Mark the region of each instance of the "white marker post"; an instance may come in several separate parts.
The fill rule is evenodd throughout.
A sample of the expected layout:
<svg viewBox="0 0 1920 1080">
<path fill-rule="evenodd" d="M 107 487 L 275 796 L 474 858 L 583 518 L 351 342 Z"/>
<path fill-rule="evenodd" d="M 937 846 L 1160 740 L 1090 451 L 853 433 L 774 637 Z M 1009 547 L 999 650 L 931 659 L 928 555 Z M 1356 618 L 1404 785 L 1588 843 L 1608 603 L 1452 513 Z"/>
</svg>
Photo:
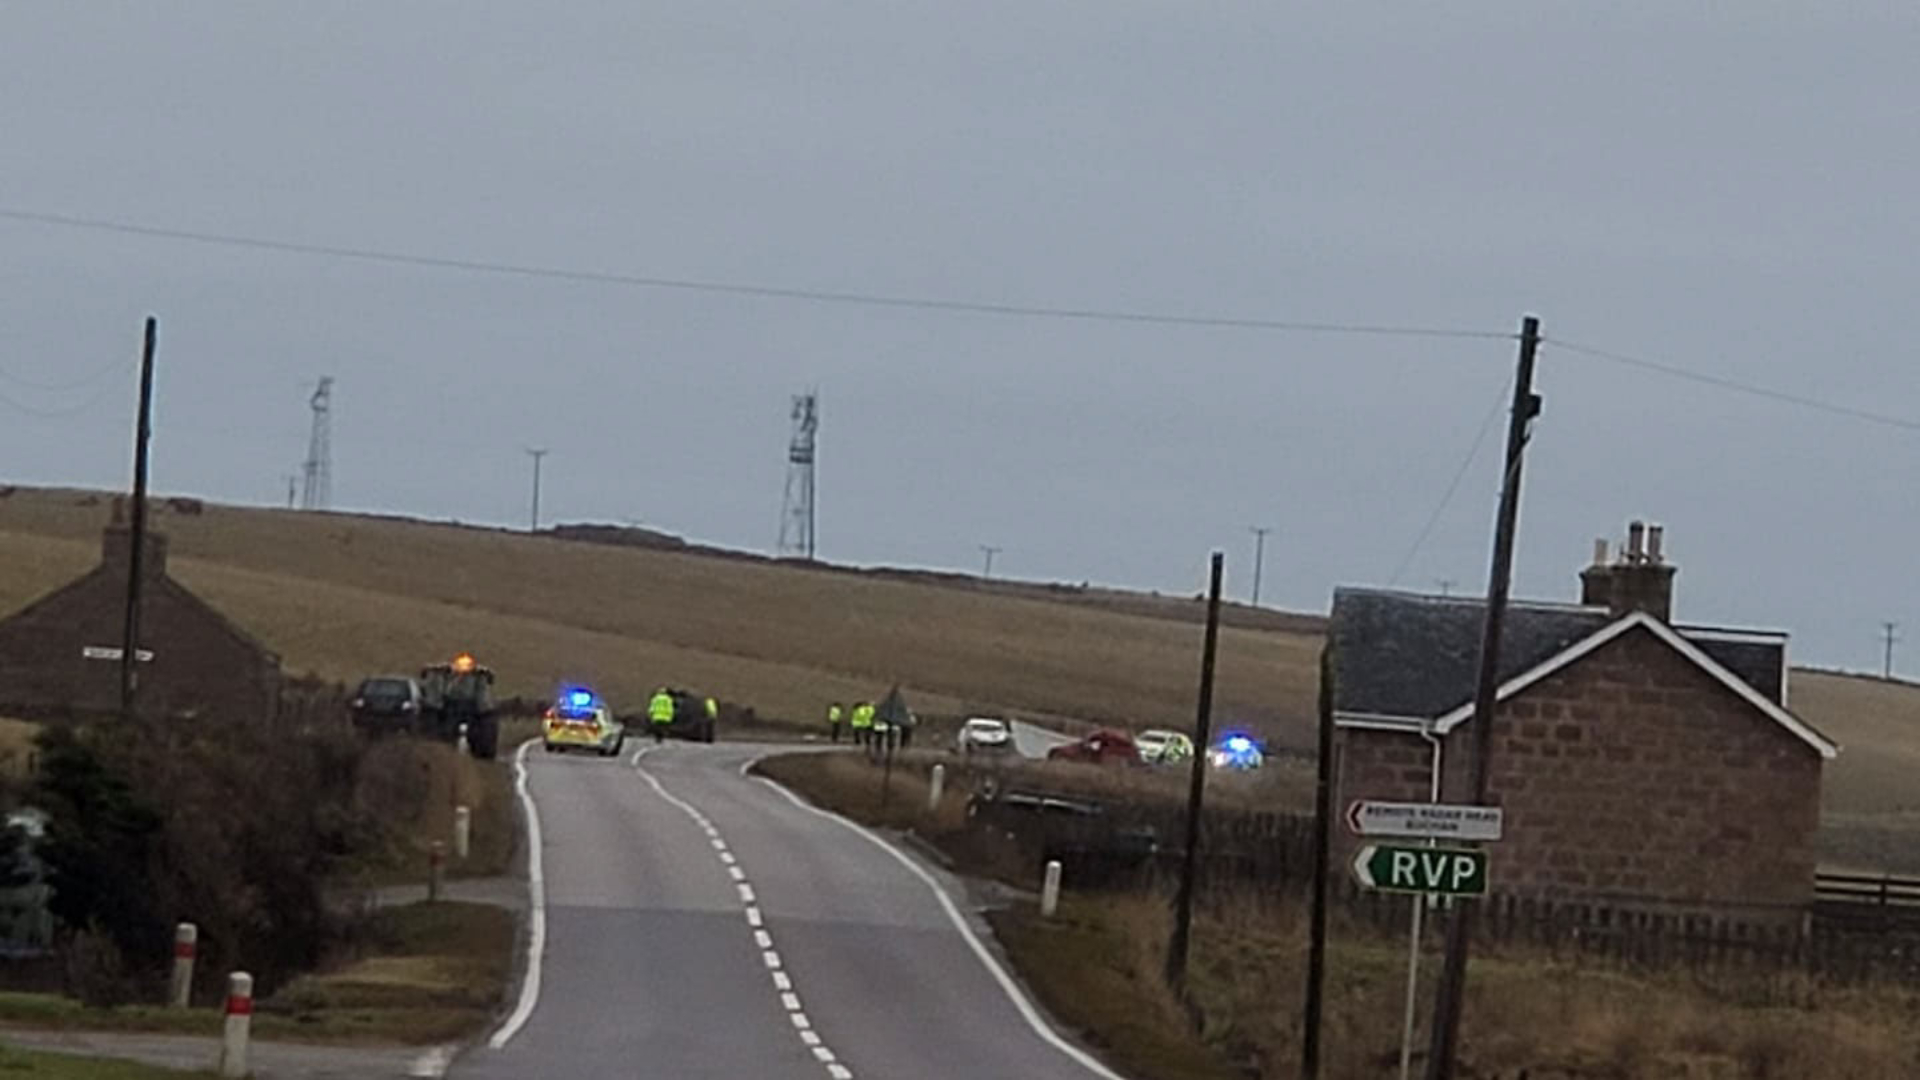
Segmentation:
<svg viewBox="0 0 1920 1080">
<path fill-rule="evenodd" d="M 1046 862 L 1041 901 L 1041 915 L 1046 918 L 1052 918 L 1057 910 L 1061 884 L 1062 864 L 1058 859 Z"/>
<path fill-rule="evenodd" d="M 197 947 L 197 928 L 195 924 L 183 922 L 176 927 L 173 965 L 170 985 L 169 1006 L 176 1009 L 184 1009 L 189 1007 Z"/>
<path fill-rule="evenodd" d="M 233 1080 L 246 1077 L 248 1072 L 247 1062 L 251 1015 L 253 1010 L 253 977 L 244 971 L 230 974 L 228 995 L 226 1001 L 223 1037 L 218 1070 L 219 1076 Z"/>
<path fill-rule="evenodd" d="M 936 812 L 944 794 L 945 777 L 946 773 L 944 764 L 935 763 L 932 768 L 930 776 L 930 784 L 927 808 L 929 812 Z"/>
<path fill-rule="evenodd" d="M 427 898 L 429 902 L 436 901 L 440 898 L 442 887 L 446 857 L 446 844 L 441 841 L 433 841 L 430 847 L 428 889 Z"/>
<path fill-rule="evenodd" d="M 455 857 L 464 862 L 469 858 L 471 847 L 471 810 L 467 805 L 456 806 L 454 814 L 453 839 Z"/>
</svg>

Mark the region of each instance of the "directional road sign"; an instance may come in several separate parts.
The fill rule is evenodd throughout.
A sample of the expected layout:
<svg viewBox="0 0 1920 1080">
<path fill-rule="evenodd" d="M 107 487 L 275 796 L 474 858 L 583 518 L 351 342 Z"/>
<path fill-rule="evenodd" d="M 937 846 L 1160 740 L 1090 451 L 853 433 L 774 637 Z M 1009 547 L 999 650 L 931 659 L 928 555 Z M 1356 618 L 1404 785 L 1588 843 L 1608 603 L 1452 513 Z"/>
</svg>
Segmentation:
<svg viewBox="0 0 1920 1080">
<path fill-rule="evenodd" d="M 1497 807 L 1424 803 L 1406 803 L 1357 800 L 1349 805 L 1346 817 L 1350 829 L 1357 835 L 1366 836 L 1425 838 L 1460 841 L 1496 841 L 1501 838 L 1503 827 L 1503 811 Z"/>
<path fill-rule="evenodd" d="M 1488 861 L 1486 852 L 1480 850 L 1374 844 L 1361 846 L 1351 863 L 1354 875 L 1363 886 L 1380 891 L 1448 896 L 1482 896 L 1488 891 Z"/>
</svg>

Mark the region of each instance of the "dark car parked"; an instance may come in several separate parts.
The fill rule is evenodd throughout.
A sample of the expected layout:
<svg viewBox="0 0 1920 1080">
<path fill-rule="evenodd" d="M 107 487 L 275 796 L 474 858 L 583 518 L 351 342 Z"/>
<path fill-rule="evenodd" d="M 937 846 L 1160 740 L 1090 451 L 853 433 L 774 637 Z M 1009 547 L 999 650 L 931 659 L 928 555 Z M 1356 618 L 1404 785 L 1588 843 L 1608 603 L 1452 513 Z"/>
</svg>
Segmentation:
<svg viewBox="0 0 1920 1080">
<path fill-rule="evenodd" d="M 354 724 L 361 729 L 373 732 L 410 732 L 416 730 L 421 711 L 422 693 L 419 683 L 412 678 L 400 676 L 382 676 L 365 679 L 356 690 L 350 704 Z"/>
</svg>

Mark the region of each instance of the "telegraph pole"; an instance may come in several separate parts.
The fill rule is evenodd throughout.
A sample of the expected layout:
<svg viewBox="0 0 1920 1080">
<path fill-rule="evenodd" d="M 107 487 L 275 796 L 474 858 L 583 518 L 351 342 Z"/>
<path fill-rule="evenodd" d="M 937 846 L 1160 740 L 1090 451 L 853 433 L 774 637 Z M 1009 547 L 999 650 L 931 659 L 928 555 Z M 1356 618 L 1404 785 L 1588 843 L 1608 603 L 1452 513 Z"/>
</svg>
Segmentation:
<svg viewBox="0 0 1920 1080">
<path fill-rule="evenodd" d="M 1195 740 L 1198 750 L 1190 761 L 1190 787 L 1185 826 L 1185 843 L 1180 883 L 1175 903 L 1175 920 L 1168 950 L 1166 978 L 1170 986 L 1183 993 L 1189 948 L 1193 894 L 1197 867 L 1197 853 L 1207 762 L 1220 611 L 1224 556 L 1216 550 L 1211 557 L 1209 596 L 1196 719 Z"/>
<path fill-rule="evenodd" d="M 157 337 L 157 318 L 148 316 L 145 326 L 135 438 L 134 483 L 130 522 L 130 542 L 127 596 L 122 641 L 121 668 L 121 712 L 124 720 L 133 721 L 138 680 L 137 672 L 146 529 L 152 394 Z"/>
<path fill-rule="evenodd" d="M 1002 547 L 981 544 L 978 549 L 984 553 L 983 581 L 991 579 L 995 556 L 1004 550 Z"/>
<path fill-rule="evenodd" d="M 1271 527 L 1251 526 L 1250 530 L 1256 538 L 1256 545 L 1254 574 L 1251 592 L 1251 606 L 1258 607 L 1260 603 L 1261 587 L 1264 564 L 1264 549 L 1266 536 L 1272 531 Z"/>
<path fill-rule="evenodd" d="M 539 528 L 540 502 L 542 463 L 543 459 L 550 451 L 544 448 L 526 448 L 525 452 L 533 459 L 532 489 L 530 519 L 530 532 L 537 533 Z"/>
<path fill-rule="evenodd" d="M 1532 387 L 1536 353 L 1540 338 L 1538 318 L 1528 315 L 1523 319 L 1491 566 L 1471 730 L 1473 750 L 1469 765 L 1470 803 L 1483 806 L 1488 800 L 1493 728 L 1497 703 L 1501 633 L 1509 597 L 1524 455 L 1532 423 L 1542 404 Z M 1470 942 L 1470 910 L 1464 903 L 1456 905 L 1450 916 L 1444 963 L 1435 1006 L 1425 1080 L 1453 1080 Z"/>
<path fill-rule="evenodd" d="M 1436 583 L 1443 598 L 1450 597 L 1452 589 L 1457 583 L 1456 579 L 1448 578 L 1441 578 Z"/>
<path fill-rule="evenodd" d="M 1885 649 L 1883 671 L 1883 678 L 1891 680 L 1893 676 L 1893 656 L 1895 644 L 1900 640 L 1896 633 L 1900 625 L 1896 622 L 1890 621 L 1883 623 Z"/>
</svg>

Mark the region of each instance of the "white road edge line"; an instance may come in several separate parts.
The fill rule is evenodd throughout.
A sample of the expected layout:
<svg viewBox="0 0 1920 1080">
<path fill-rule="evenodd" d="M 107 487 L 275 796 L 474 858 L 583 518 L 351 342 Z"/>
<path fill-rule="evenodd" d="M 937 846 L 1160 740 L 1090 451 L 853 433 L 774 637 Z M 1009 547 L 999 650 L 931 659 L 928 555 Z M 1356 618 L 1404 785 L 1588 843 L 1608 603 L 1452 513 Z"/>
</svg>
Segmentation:
<svg viewBox="0 0 1920 1080">
<path fill-rule="evenodd" d="M 515 1009 L 487 1043 L 491 1050 L 501 1050 L 525 1026 L 539 1000 L 546 933 L 546 900 L 544 882 L 542 839 L 537 807 L 530 793 L 526 757 L 534 741 L 530 739 L 521 744 L 514 758 L 515 790 L 525 815 L 528 853 L 529 927 L 525 968 Z"/>
<path fill-rule="evenodd" d="M 780 794 L 800 809 L 840 824 L 884 851 L 926 884 L 938 900 L 949 920 L 1036 1035 L 1088 1071 L 1106 1080 L 1125 1080 L 1085 1051 L 1069 1042 L 1051 1027 L 1018 985 L 981 942 L 948 893 L 930 873 L 884 838 L 844 816 L 812 805 L 772 779 L 757 775 L 752 777 Z M 741 775 L 748 776 L 750 767 L 757 762 L 757 757 L 742 766 Z"/>
<path fill-rule="evenodd" d="M 411 1064 L 408 1075 L 414 1078 L 443 1078 L 451 1064 L 455 1048 L 451 1046 L 436 1046 L 425 1051 Z"/>
</svg>

